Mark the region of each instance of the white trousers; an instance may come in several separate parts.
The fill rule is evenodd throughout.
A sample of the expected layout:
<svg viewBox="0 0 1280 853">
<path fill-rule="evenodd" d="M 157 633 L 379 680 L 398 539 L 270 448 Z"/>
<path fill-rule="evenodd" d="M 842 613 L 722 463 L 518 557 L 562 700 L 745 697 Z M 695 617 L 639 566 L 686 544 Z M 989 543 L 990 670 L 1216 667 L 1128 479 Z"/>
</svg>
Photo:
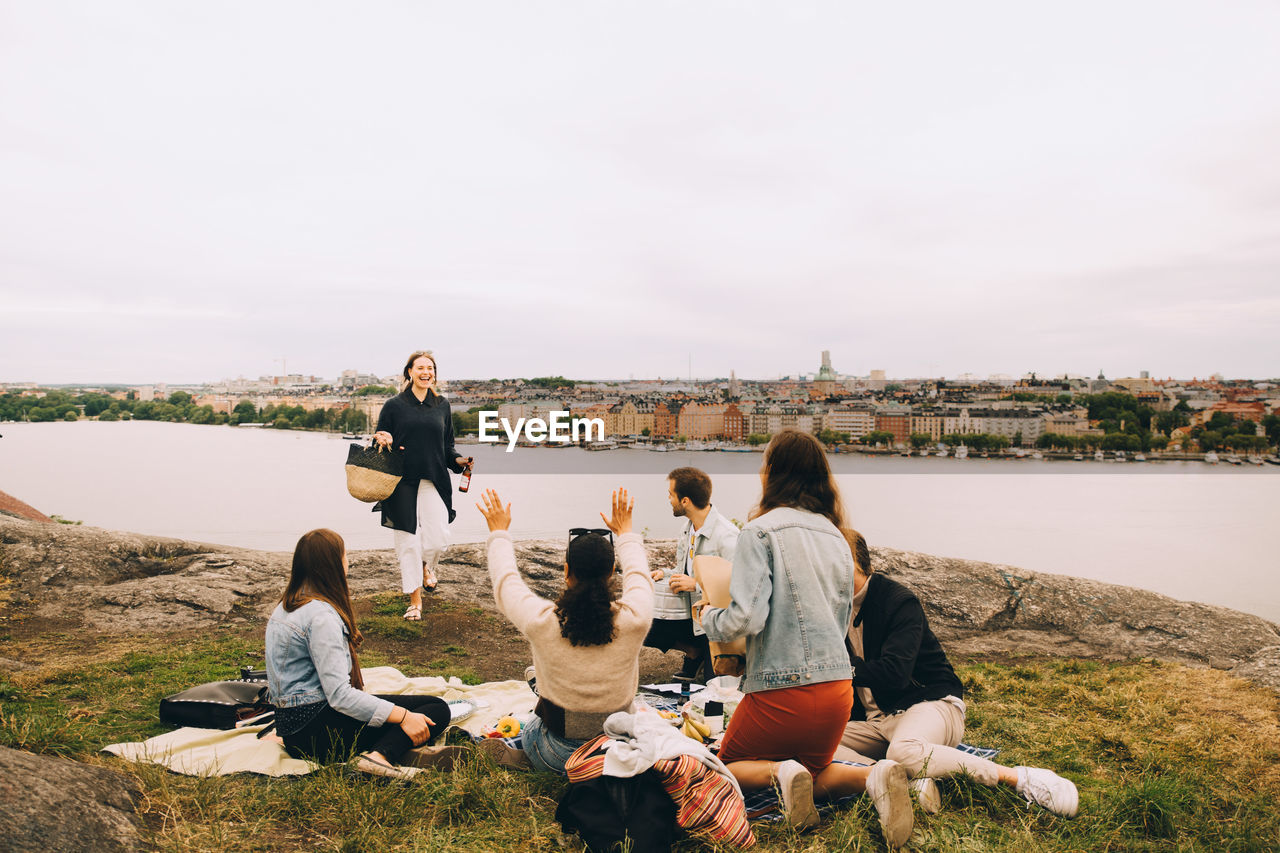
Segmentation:
<svg viewBox="0 0 1280 853">
<path fill-rule="evenodd" d="M 417 529 L 415 534 L 393 529 L 393 542 L 401 572 L 402 592 L 409 595 L 423 585 L 425 570 L 434 568 L 439 558 L 447 549 L 450 539 L 448 512 L 433 483 L 424 479 L 419 482 L 416 505 Z"/>
<path fill-rule="evenodd" d="M 999 764 L 954 748 L 963 738 L 965 713 L 962 706 L 945 699 L 921 702 L 900 713 L 873 721 L 852 721 L 847 724 L 835 757 L 854 760 L 861 756 L 871 760 L 886 758 L 899 762 L 911 777 L 926 776 L 935 778 L 966 773 L 982 784 L 994 787 L 998 782 Z"/>
</svg>

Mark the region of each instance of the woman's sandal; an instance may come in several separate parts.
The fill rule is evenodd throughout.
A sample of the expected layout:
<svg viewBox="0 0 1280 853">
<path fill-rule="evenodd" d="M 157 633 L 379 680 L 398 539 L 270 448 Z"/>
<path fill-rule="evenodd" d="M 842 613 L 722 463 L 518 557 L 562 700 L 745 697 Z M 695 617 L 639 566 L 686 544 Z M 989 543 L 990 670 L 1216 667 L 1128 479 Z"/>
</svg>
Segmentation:
<svg viewBox="0 0 1280 853">
<path fill-rule="evenodd" d="M 429 570 L 424 577 L 423 588 L 430 593 L 435 591 L 439 581 L 437 576 L 433 570 Z"/>
<path fill-rule="evenodd" d="M 410 605 L 406 610 L 404 614 L 403 619 L 407 621 L 421 621 L 421 607 L 414 605 Z"/>
</svg>

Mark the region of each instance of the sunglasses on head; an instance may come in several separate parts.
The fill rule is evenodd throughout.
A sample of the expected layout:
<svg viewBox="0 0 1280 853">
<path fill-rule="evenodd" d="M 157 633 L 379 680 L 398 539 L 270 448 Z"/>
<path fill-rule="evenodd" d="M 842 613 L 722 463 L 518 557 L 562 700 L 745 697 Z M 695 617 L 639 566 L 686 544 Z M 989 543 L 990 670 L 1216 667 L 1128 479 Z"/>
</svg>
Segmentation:
<svg viewBox="0 0 1280 853">
<path fill-rule="evenodd" d="M 583 535 L 592 534 L 597 534 L 607 537 L 611 545 L 613 544 L 613 532 L 606 528 L 591 528 L 575 527 L 568 530 L 570 543 L 576 538 Z"/>
</svg>

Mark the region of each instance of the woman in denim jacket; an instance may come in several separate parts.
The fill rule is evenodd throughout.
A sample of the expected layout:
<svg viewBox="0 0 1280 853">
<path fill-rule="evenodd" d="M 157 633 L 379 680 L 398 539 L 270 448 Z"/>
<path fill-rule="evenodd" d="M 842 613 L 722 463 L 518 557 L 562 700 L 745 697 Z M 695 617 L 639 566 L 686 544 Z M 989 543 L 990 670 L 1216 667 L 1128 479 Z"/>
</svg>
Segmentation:
<svg viewBox="0 0 1280 853">
<path fill-rule="evenodd" d="M 897 847 L 909 837 L 913 821 L 905 771 L 895 762 L 883 760 L 870 768 L 831 763 L 853 706 L 850 666 L 845 641 L 851 615 L 854 580 L 854 559 L 840 528 L 844 526 L 842 503 L 821 444 L 810 434 L 789 428 L 778 433 L 767 447 L 761 471 L 762 495 L 737 540 L 730 585 L 731 605 L 714 609 L 699 601 L 702 625 L 711 641 L 726 642 L 746 636 L 746 664 L 741 686 L 745 696 L 731 719 L 718 755 L 745 790 L 778 785 L 787 821 L 803 829 L 818 824 L 813 794 L 832 797 L 867 791 L 872 794 L 887 843 Z"/>
<path fill-rule="evenodd" d="M 440 697 L 420 695 L 377 696 L 364 692 L 357 650 L 363 638 L 356 626 L 347 581 L 347 562 L 343 540 L 333 530 L 317 529 L 302 535 L 295 549 L 290 579 L 280 604 L 272 612 L 266 630 L 266 661 L 271 701 L 276 707 L 277 729 L 291 755 L 324 761 L 343 760 L 356 750 L 362 751 L 356 769 L 375 775 L 403 778 L 415 771 L 394 766 L 412 746 L 422 745 L 440 733 L 450 721 L 450 708 Z"/>
</svg>

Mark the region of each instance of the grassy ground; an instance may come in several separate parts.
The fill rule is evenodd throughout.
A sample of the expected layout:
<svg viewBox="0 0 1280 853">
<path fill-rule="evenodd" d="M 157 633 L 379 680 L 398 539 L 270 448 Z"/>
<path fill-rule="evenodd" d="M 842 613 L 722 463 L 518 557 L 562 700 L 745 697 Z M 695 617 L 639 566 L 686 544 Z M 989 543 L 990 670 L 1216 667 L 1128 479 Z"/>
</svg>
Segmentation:
<svg viewBox="0 0 1280 853">
<path fill-rule="evenodd" d="M 968 742 L 1001 748 L 1001 762 L 1051 766 L 1078 783 L 1081 793 L 1080 817 L 1066 821 L 1023 803 L 1009 791 L 987 789 L 964 780 L 943 783 L 944 813 L 931 817 L 919 813 L 910 849 L 926 851 L 1259 851 L 1280 849 L 1280 704 L 1275 695 L 1215 672 L 1149 662 L 1106 664 L 1073 660 L 961 662 L 960 673 L 970 693 Z M 38 662 L 36 668 L 0 676 L 0 744 L 113 767 L 138 778 L 146 795 L 140 809 L 150 841 L 163 850 L 578 850 L 580 846 L 561 837 L 552 814 L 564 784 L 556 777 L 500 770 L 478 756 L 451 773 L 425 772 L 405 786 L 352 777 L 343 768 L 328 768 L 301 779 L 273 780 L 245 776 L 197 779 L 123 762 L 98 752 L 104 744 L 143 739 L 167 730 L 156 720 L 159 698 L 199 682 L 235 676 L 238 665 L 262 661 L 261 625 L 177 638 L 102 638 L 15 630 L 0 636 L 13 658 Z M 461 638 L 483 633 L 487 644 L 498 645 L 492 614 L 455 605 L 456 636 L 431 639 L 431 613 L 420 628 L 400 621 L 398 600 L 385 597 L 364 605 L 365 665 L 394 664 L 410 675 L 456 674 L 471 682 L 522 669 L 525 650 L 510 638 L 502 664 L 494 669 L 491 647 L 480 661 Z M 873 810 L 859 801 L 810 834 L 798 835 L 778 825 L 757 824 L 758 849 L 766 851 L 883 850 Z M 714 849 L 690 838 L 680 850 Z"/>
</svg>

